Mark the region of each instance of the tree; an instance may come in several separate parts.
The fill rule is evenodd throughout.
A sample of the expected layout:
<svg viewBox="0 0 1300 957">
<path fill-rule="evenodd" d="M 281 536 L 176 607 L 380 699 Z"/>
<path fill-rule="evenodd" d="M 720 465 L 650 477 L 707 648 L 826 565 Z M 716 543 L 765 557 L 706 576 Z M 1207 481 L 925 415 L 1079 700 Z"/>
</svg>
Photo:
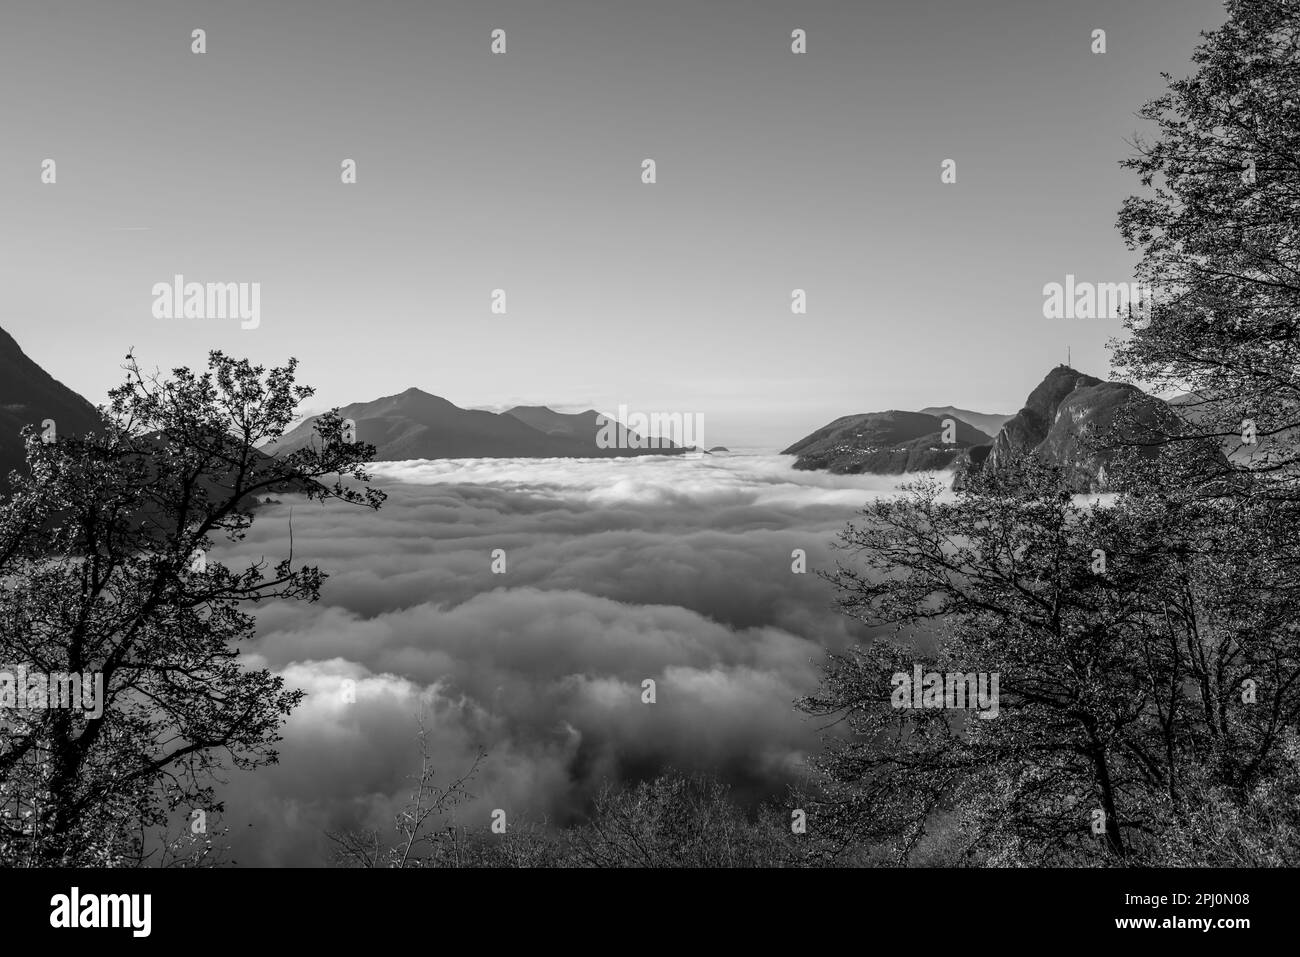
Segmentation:
<svg viewBox="0 0 1300 957">
<path fill-rule="evenodd" d="M 586 821 L 570 831 L 568 845 L 573 864 L 590 867 L 771 867 L 794 866 L 831 859 L 830 849 L 811 824 L 806 833 L 794 834 L 790 809 L 769 805 L 761 806 L 755 819 L 733 800 L 728 785 L 713 777 L 670 770 L 655 779 L 623 787 L 603 786 Z"/>
<path fill-rule="evenodd" d="M 1106 471 L 1114 494 L 1104 502 L 1080 502 L 1061 476 L 1030 458 L 972 480 L 952 499 L 922 483 L 902 499 L 873 502 L 840 539 L 859 560 L 831 574 L 845 612 L 894 634 L 829 661 L 821 690 L 801 703 L 807 712 L 842 717 L 856 733 L 833 744 L 819 762 L 829 790 L 823 815 L 846 839 L 894 839 L 899 858 L 907 859 L 936 825 L 956 836 L 964 853 L 983 861 L 1055 863 L 1295 863 L 1300 856 L 1294 807 L 1300 792 L 1295 742 L 1300 721 L 1300 607 L 1297 600 L 1300 398 L 1300 6 L 1292 0 L 1228 0 L 1226 25 L 1203 36 L 1193 77 L 1177 81 L 1141 111 L 1158 129 L 1128 162 L 1148 192 L 1127 200 L 1118 219 L 1125 242 L 1142 253 L 1138 275 L 1156 294 L 1127 324 L 1132 336 L 1115 344 L 1117 366 L 1158 391 L 1189 390 L 1179 423 L 1148 428 L 1138 441 L 1115 434 L 1090 438 L 1122 447 Z M 924 708 L 891 695 L 891 684 L 918 665 L 925 672 L 1000 675 L 998 717 L 986 720 L 952 707 Z"/>
<path fill-rule="evenodd" d="M 419 722 L 418 740 L 421 761 L 407 801 L 395 816 L 393 826 L 395 840 L 387 841 L 376 828 L 352 829 L 325 833 L 333 846 L 332 862 L 337 866 L 371 868 L 410 868 L 458 865 L 463 837 L 449 817 L 471 797 L 468 787 L 478 772 L 484 756 L 481 751 L 467 772 L 443 785 L 437 783 L 427 724 L 423 718 Z"/>
<path fill-rule="evenodd" d="M 860 558 L 829 575 L 846 613 L 894 633 L 828 661 L 821 690 L 800 703 L 805 712 L 847 720 L 851 735 L 834 742 L 817 761 L 828 789 L 821 816 L 845 843 L 893 840 L 899 860 L 908 859 L 937 821 L 947 820 L 967 856 L 992 862 L 1089 863 L 1160 859 L 1166 834 L 1186 827 L 1205 787 L 1241 802 L 1290 771 L 1284 742 L 1300 720 L 1300 609 L 1275 550 L 1283 539 L 1266 504 L 1247 499 L 1208 501 L 1131 494 L 1104 505 L 1077 500 L 1062 473 L 1027 459 L 1015 469 L 978 477 L 952 498 L 934 482 L 916 483 L 901 498 L 876 500 L 843 532 L 839 546 Z M 895 675 L 913 676 L 918 665 L 923 674 L 999 676 L 996 717 L 982 719 L 963 706 L 914 707 L 915 698 L 897 696 Z"/>
<path fill-rule="evenodd" d="M 145 375 L 129 354 L 126 381 L 110 394 L 102 432 L 45 444 L 27 430 L 27 471 L 14 473 L 12 494 L 0 504 L 0 661 L 35 673 L 92 676 L 102 682 L 102 713 L 60 708 L 4 712 L 0 729 L 0 861 L 10 864 L 119 864 L 140 857 L 139 833 L 160 827 L 174 811 L 221 810 L 213 795 L 213 774 L 223 767 L 250 768 L 275 761 L 278 730 L 303 695 L 266 670 L 242 664 L 238 647 L 254 638 L 255 622 L 246 605 L 273 599 L 314 601 L 326 576 L 319 568 L 295 564 L 291 538 L 287 556 L 270 566 L 266 559 L 235 570 L 207 556 L 217 541 L 240 542 L 253 522 L 259 494 L 292 491 L 321 502 L 330 499 L 374 509 L 382 505 L 383 493 L 364 484 L 374 448 L 348 439 L 336 410 L 318 419 L 319 444 L 281 457 L 266 456 L 256 446 L 282 434 L 311 388 L 295 384 L 296 360 L 270 370 L 213 351 L 202 374 L 180 367 L 167 378 Z"/>
<path fill-rule="evenodd" d="M 1205 435 L 1225 441 L 1234 452 L 1231 467 L 1261 480 L 1239 489 L 1289 502 L 1300 498 L 1300 449 L 1294 440 L 1300 425 L 1300 5 L 1293 0 L 1227 0 L 1228 21 L 1208 34 L 1193 55 L 1196 73 L 1179 81 L 1164 73 L 1168 92 L 1146 104 L 1140 115 L 1157 126 L 1154 139 L 1137 139 L 1135 154 L 1123 164 L 1138 173 L 1146 193 L 1126 200 L 1117 223 L 1128 246 L 1142 253 L 1138 277 L 1155 291 L 1155 302 L 1145 316 L 1128 320 L 1131 337 L 1115 342 L 1117 367 L 1161 390 L 1189 390 L 1189 401 L 1180 407 L 1188 427 L 1170 442 L 1186 442 Z"/>
<path fill-rule="evenodd" d="M 714 777 L 669 770 L 654 779 L 627 785 L 603 784 L 585 820 L 565 830 L 533 821 L 511 820 L 504 833 L 495 833 L 488 824 L 468 825 L 456 821 L 454 812 L 473 797 L 468 789 L 485 756 L 481 752 L 469 771 L 438 786 L 424 722 L 419 733 L 421 761 L 407 800 L 394 817 L 391 839 L 373 827 L 325 832 L 333 847 L 332 862 L 335 866 L 371 868 L 663 867 L 761 867 L 798 866 L 835 861 L 838 849 L 819 833 L 815 818 L 797 835 L 791 826 L 791 809 L 765 804 L 754 817 L 735 801 L 728 786 Z M 792 803 L 811 807 L 812 801 L 791 794 Z"/>
</svg>

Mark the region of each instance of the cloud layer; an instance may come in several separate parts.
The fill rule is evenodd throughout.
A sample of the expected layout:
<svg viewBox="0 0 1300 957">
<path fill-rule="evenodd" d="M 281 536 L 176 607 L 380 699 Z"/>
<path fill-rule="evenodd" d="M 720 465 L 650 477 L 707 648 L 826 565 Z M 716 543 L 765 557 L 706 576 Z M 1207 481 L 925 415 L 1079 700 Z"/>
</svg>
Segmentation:
<svg viewBox="0 0 1300 957">
<path fill-rule="evenodd" d="M 890 479 L 793 471 L 788 456 L 728 455 L 698 459 L 420 461 L 379 464 L 374 475 L 391 497 L 378 513 L 287 500 L 260 513 L 246 542 L 213 555 L 231 565 L 284 556 L 292 524 L 295 561 L 319 565 L 330 574 L 320 603 L 260 608 L 258 639 L 248 650 L 250 664 L 270 667 L 309 695 L 286 727 L 279 765 L 232 777 L 223 792 L 236 860 L 249 865 L 320 864 L 328 851 L 324 831 L 360 825 L 388 828 L 418 766 L 415 718 L 425 713 L 441 781 L 465 772 L 481 750 L 487 755 L 459 822 L 484 825 L 493 809 L 505 809 L 508 820 L 575 821 L 601 782 L 634 780 L 670 766 L 720 773 L 746 798 L 768 797 L 799 776 L 804 755 L 818 744 L 818 727 L 792 710 L 792 700 L 815 688 L 822 653 L 863 638 L 861 627 L 837 614 L 829 587 L 812 572 L 834 564 L 829 544 L 845 521 L 871 496 L 893 492 Z M 806 550 L 809 574 L 792 574 L 792 550 Z M 646 679 L 656 682 L 656 703 L 641 702 Z M 492 572 L 495 549 L 504 550 L 505 574 Z"/>
</svg>

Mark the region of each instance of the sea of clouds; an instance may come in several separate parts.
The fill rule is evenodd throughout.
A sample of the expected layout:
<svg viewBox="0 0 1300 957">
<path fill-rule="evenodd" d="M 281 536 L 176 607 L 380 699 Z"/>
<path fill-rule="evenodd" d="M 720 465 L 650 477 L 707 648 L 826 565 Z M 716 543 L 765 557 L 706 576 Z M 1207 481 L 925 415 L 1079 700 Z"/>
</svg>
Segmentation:
<svg viewBox="0 0 1300 957">
<path fill-rule="evenodd" d="M 831 541 L 868 498 L 896 493 L 895 478 L 794 471 L 790 455 L 729 455 L 578 460 L 455 460 L 378 463 L 373 478 L 390 496 L 379 512 L 333 503 L 323 505 L 290 498 L 260 511 L 245 543 L 216 550 L 212 557 L 233 566 L 285 557 L 292 527 L 295 563 L 317 564 L 330 575 L 319 603 L 275 603 L 257 608 L 258 638 L 244 649 L 249 665 L 269 667 L 308 695 L 286 724 L 278 765 L 230 776 L 222 790 L 233 858 L 243 865 L 315 865 L 328 858 L 326 831 L 359 826 L 389 828 L 419 766 L 416 718 L 424 714 L 439 781 L 467 771 L 480 751 L 487 755 L 456 822 L 484 826 L 498 807 L 512 820 L 565 824 L 580 819 L 601 782 L 633 782 L 670 767 L 720 774 L 746 801 L 775 796 L 802 776 L 805 756 L 819 746 L 820 723 L 795 711 L 793 701 L 815 689 L 824 653 L 865 639 L 866 629 L 837 613 L 832 588 L 814 572 L 835 565 Z M 792 574 L 792 550 L 807 552 L 809 574 Z M 642 680 L 657 682 L 657 703 L 642 704 Z M 493 549 L 505 550 L 506 574 L 491 572 Z"/>
</svg>

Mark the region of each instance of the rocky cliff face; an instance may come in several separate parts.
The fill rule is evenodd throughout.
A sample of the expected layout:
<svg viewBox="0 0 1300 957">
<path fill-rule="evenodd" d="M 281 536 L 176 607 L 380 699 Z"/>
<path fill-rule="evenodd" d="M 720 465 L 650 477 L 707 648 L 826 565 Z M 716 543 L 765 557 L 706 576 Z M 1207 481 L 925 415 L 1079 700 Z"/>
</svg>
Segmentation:
<svg viewBox="0 0 1300 957">
<path fill-rule="evenodd" d="M 1030 453 L 1046 440 L 1055 422 L 1057 411 L 1066 398 L 1078 388 L 1086 388 L 1100 384 L 1101 380 L 1078 372 L 1066 366 L 1058 366 L 1050 372 L 1029 396 L 1024 407 L 1004 425 L 995 437 L 985 467 L 995 468 L 1015 457 Z"/>
<path fill-rule="evenodd" d="M 1030 395 L 1024 408 L 1006 423 L 986 450 L 973 449 L 955 464 L 954 488 L 961 488 L 969 475 L 984 470 L 1002 468 L 1017 458 L 1032 455 L 1042 461 L 1067 469 L 1073 484 L 1082 491 L 1099 491 L 1106 486 L 1106 468 L 1119 453 L 1117 443 L 1140 443 L 1178 432 L 1178 419 L 1166 403 L 1124 383 L 1106 382 L 1064 366 L 1057 366 Z M 1144 454 L 1158 454 L 1154 447 Z"/>
</svg>

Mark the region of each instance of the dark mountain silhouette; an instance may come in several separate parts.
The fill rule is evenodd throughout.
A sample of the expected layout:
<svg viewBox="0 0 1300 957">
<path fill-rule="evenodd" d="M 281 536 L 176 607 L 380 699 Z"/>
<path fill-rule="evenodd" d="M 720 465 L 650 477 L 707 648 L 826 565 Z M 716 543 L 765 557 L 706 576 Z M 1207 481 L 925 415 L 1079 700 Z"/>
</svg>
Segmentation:
<svg viewBox="0 0 1300 957">
<path fill-rule="evenodd" d="M 10 471 L 25 466 L 25 451 L 20 432 L 26 425 L 35 425 L 39 428 L 45 420 L 52 420 L 58 435 L 76 435 L 98 430 L 102 424 L 98 412 L 88 401 L 55 379 L 25 354 L 11 335 L 0 328 L 0 488 L 7 486 L 7 477 Z"/>
<path fill-rule="evenodd" d="M 53 420 L 56 436 L 65 437 L 101 431 L 103 423 L 98 411 L 85 399 L 53 378 L 25 354 L 9 334 L 0 328 L 0 470 L 0 492 L 8 488 L 8 475 L 12 470 L 25 468 L 26 457 L 20 429 L 30 424 L 40 427 L 45 420 Z M 229 492 L 229 477 L 204 475 L 199 484 L 214 500 Z M 155 433 L 140 437 L 147 456 L 155 449 L 162 454 L 167 441 Z M 272 491 L 299 491 L 302 487 L 296 483 L 285 483 Z M 146 511 L 137 517 L 144 524 L 157 524 Z M 258 503 L 251 496 L 242 503 L 245 509 L 256 508 Z"/>
<path fill-rule="evenodd" d="M 941 419 L 948 417 L 952 417 L 968 424 L 991 437 L 996 435 L 1003 425 L 1014 416 L 1010 414 L 987 414 L 950 406 L 933 406 L 919 410 L 923 414 L 931 415 Z"/>
<path fill-rule="evenodd" d="M 783 453 L 797 455 L 795 469 L 824 469 L 837 473 L 864 473 L 897 474 L 905 472 L 943 469 L 953 465 L 966 449 L 990 442 L 990 436 L 953 416 L 953 443 L 943 443 L 944 418 L 921 413 L 892 410 L 841 417 L 785 449 Z"/>
<path fill-rule="evenodd" d="M 681 453 L 681 449 L 600 448 L 595 438 L 606 418 L 593 411 L 573 414 L 556 413 L 544 407 L 519 407 L 503 414 L 460 408 L 447 400 L 413 387 L 400 394 L 341 407 L 339 415 L 356 423 L 356 439 L 376 447 L 376 461 L 423 459 L 501 457 L 597 457 Z M 263 449 L 273 454 L 284 453 L 318 441 L 312 416 Z M 626 446 L 635 434 L 617 425 L 614 430 Z"/>
</svg>

